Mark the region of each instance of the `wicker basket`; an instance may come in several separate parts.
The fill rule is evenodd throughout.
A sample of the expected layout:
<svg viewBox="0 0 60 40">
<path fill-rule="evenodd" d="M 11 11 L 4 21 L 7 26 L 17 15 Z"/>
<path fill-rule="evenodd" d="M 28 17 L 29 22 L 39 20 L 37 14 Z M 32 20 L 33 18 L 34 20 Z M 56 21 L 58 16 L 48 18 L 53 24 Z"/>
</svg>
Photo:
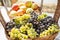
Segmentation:
<svg viewBox="0 0 60 40">
<path fill-rule="evenodd" d="M 58 0 L 58 4 L 57 4 L 57 7 L 55 12 L 54 19 L 56 24 L 57 23 L 58 26 L 58 20 L 60 15 L 60 0 Z M 35 38 L 33 40 L 54 40 L 54 38 L 57 36 L 58 33 L 56 33 L 52 35 L 50 35 L 42 38 Z M 1 22 L 3 25 L 5 29 L 6 26 L 5 25 L 6 24 L 2 16 L 0 13 L 0 19 L 1 19 Z M 11 38 L 9 38 L 6 31 L 6 37 L 8 38 L 8 40 L 12 40 Z M 41 4 L 41 9 L 40 9 L 41 12 L 41 9 L 42 9 L 42 4 Z M 32 40 L 32 39 L 28 39 L 28 40 Z M 42 2 L 43 3 L 43 2 Z"/>
</svg>

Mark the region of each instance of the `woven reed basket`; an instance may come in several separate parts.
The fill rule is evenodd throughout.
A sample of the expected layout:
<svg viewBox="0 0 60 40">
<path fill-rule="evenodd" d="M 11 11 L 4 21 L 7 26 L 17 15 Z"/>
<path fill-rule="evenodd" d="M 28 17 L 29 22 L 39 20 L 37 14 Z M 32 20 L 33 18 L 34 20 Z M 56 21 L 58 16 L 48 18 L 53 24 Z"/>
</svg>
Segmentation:
<svg viewBox="0 0 60 40">
<path fill-rule="evenodd" d="M 58 26 L 58 21 L 60 14 L 60 0 L 58 0 L 57 6 L 56 9 L 54 16 L 55 24 L 56 22 Z M 38 37 L 33 39 L 33 40 L 54 40 L 55 36 L 56 37 L 58 33 L 53 34 L 42 38 L 40 38 Z M 6 27 L 6 25 L 5 27 L 6 23 L 3 18 L 1 14 L 0 13 L 0 18 L 2 25 L 3 23 L 4 29 Z M 9 37 L 8 38 L 7 32 L 5 31 L 7 39 L 9 40 L 13 40 Z M 42 4 L 41 3 L 41 7 L 40 12 L 42 8 Z M 32 40 L 32 39 L 28 39 L 28 40 Z M 42 3 L 44 2 L 40 2 Z M 9 12 L 8 11 L 8 13 L 9 13 Z"/>
</svg>

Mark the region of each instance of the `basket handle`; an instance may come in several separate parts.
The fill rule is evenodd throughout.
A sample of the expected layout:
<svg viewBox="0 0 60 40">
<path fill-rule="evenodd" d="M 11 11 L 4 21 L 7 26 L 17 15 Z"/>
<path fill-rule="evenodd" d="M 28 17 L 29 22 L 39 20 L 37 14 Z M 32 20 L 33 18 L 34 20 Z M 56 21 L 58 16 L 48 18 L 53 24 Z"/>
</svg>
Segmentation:
<svg viewBox="0 0 60 40">
<path fill-rule="evenodd" d="M 5 27 L 6 23 L 3 18 L 1 14 L 1 11 L 0 14 L 0 21 L 2 24 L 5 29 Z"/>
<path fill-rule="evenodd" d="M 45 0 L 41 0 L 41 5 L 40 10 L 40 14 L 42 14 L 42 13 L 43 1 Z"/>
<path fill-rule="evenodd" d="M 60 15 L 60 0 L 58 0 L 57 6 L 54 17 L 55 22 L 58 23 L 58 22 Z"/>
</svg>

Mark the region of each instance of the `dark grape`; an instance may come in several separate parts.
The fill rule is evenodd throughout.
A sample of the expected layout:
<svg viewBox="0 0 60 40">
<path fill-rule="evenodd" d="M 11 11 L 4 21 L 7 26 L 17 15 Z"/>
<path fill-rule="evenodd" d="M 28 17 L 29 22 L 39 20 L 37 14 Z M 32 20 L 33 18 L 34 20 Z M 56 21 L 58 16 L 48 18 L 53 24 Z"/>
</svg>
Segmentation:
<svg viewBox="0 0 60 40">
<path fill-rule="evenodd" d="M 15 25 L 15 22 L 11 22 L 11 21 L 7 23 L 6 26 L 6 30 L 10 31 Z"/>
<path fill-rule="evenodd" d="M 35 31 L 39 34 L 40 34 L 40 30 L 38 29 Z"/>
<path fill-rule="evenodd" d="M 19 24 L 14 27 L 19 28 L 22 26 Z"/>
</svg>

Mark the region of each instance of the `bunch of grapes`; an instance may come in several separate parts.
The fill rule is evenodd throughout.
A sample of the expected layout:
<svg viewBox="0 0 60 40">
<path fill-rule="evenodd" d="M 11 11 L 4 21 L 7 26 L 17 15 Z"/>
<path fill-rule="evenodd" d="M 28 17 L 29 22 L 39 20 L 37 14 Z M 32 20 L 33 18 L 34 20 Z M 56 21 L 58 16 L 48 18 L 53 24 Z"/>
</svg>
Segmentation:
<svg viewBox="0 0 60 40">
<path fill-rule="evenodd" d="M 28 34 L 26 33 L 28 29 L 29 30 L 33 25 L 30 23 L 26 23 L 28 24 L 23 25 L 20 27 L 20 31 L 25 34 Z"/>
<path fill-rule="evenodd" d="M 46 14 L 42 14 L 40 15 L 39 15 L 37 19 L 38 21 L 47 17 L 47 15 Z"/>
<path fill-rule="evenodd" d="M 27 33 L 29 37 L 33 39 L 34 38 L 36 38 L 38 34 L 37 33 L 35 30 L 35 29 L 32 28 L 28 30 L 27 29 Z"/>
<path fill-rule="evenodd" d="M 47 16 L 47 17 L 39 21 L 38 27 L 40 27 L 41 32 L 43 32 L 43 31 L 48 29 L 48 27 L 52 25 L 54 22 L 53 18 L 49 16 Z M 38 29 L 39 29 L 40 28 L 38 28 Z"/>
<path fill-rule="evenodd" d="M 20 31 L 16 28 L 12 28 L 11 32 L 9 32 L 10 38 L 14 39 L 18 39 L 18 34 L 20 34 Z"/>
<path fill-rule="evenodd" d="M 20 31 L 25 34 L 26 32 L 29 28 L 28 26 L 23 26 L 23 24 L 20 28 Z"/>
<path fill-rule="evenodd" d="M 58 26 L 54 24 L 50 26 L 49 26 L 48 30 L 43 31 L 40 35 L 40 37 L 42 37 L 46 36 L 51 35 L 59 31 Z"/>
<path fill-rule="evenodd" d="M 33 24 L 33 27 L 36 31 L 37 27 L 37 26 L 39 23 L 37 20 L 38 15 L 33 11 L 30 15 L 31 15 L 31 17 L 29 21 L 28 22 Z M 38 33 L 38 32 L 37 31 L 37 33 Z M 39 34 L 40 34 L 40 33 L 39 32 Z"/>
<path fill-rule="evenodd" d="M 20 29 L 14 28 L 10 31 L 12 32 L 9 32 L 10 38 L 12 38 L 14 40 L 19 39 L 17 40 L 27 39 L 28 37 L 28 35 L 23 34 L 18 30 Z"/>
<path fill-rule="evenodd" d="M 17 17 L 14 19 L 12 20 L 17 24 L 22 24 L 20 25 L 26 24 L 29 19 L 30 19 L 30 15 L 29 14 L 25 14 L 22 16 Z"/>
<path fill-rule="evenodd" d="M 5 28 L 8 33 L 12 28 L 16 26 L 15 22 L 10 21 L 10 23 L 9 21 L 6 25 L 6 28 Z"/>
<path fill-rule="evenodd" d="M 16 27 L 14 28 L 20 28 L 21 25 L 19 23 L 18 26 L 15 22 L 11 21 L 7 23 L 5 28 L 7 32 L 10 32 L 12 28 Z"/>
</svg>

